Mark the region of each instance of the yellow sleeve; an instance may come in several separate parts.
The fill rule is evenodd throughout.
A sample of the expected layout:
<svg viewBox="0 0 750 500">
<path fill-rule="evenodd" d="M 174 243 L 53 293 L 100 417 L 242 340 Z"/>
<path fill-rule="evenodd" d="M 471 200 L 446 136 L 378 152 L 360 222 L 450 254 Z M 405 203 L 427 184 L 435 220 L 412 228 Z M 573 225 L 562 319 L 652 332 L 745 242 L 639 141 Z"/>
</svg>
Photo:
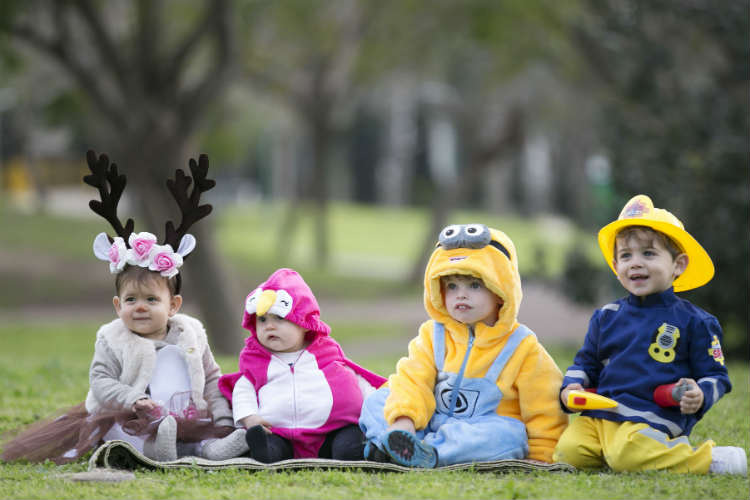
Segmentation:
<svg viewBox="0 0 750 500">
<path fill-rule="evenodd" d="M 531 336 L 524 342 L 533 342 L 529 349 L 523 362 L 516 381 L 521 417 L 527 429 L 529 448 L 529 458 L 545 462 L 552 462 L 552 455 L 560 436 L 568 424 L 568 416 L 562 411 L 559 401 L 559 392 L 562 381 L 562 374 L 553 359 L 535 337 Z"/>
<path fill-rule="evenodd" d="M 408 344 L 408 357 L 401 358 L 397 364 L 396 373 L 389 377 L 388 384 L 391 392 L 385 403 L 384 415 L 389 426 L 399 417 L 408 417 L 412 419 L 417 430 L 425 428 L 432 417 L 435 410 L 434 388 L 437 374 L 433 352 L 432 338 L 433 322 L 429 320 L 420 326 L 419 335 Z"/>
</svg>

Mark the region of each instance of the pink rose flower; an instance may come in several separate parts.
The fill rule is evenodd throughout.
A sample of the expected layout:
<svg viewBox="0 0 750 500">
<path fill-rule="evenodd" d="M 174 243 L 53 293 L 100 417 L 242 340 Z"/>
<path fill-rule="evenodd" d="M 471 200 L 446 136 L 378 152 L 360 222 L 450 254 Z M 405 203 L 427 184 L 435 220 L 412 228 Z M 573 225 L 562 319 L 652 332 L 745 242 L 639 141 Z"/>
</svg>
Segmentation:
<svg viewBox="0 0 750 500">
<path fill-rule="evenodd" d="M 151 270 L 160 272 L 161 275 L 167 277 L 172 277 L 178 273 L 178 268 L 182 265 L 183 261 L 182 256 L 174 252 L 170 245 L 166 245 L 162 246 L 154 246 L 153 256 L 149 268 Z"/>
<path fill-rule="evenodd" d="M 145 268 L 149 262 L 151 254 L 156 243 L 156 236 L 147 232 L 142 232 L 140 233 L 131 233 L 128 241 L 131 251 L 127 262 L 133 265 L 138 265 Z"/>
</svg>

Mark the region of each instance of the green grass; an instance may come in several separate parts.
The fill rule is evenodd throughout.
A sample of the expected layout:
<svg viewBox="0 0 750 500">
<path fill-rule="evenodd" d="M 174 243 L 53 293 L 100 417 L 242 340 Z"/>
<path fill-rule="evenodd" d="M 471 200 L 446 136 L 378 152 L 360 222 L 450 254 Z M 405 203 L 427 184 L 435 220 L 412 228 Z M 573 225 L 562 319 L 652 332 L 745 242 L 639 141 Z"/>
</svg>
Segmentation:
<svg viewBox="0 0 750 500">
<path fill-rule="evenodd" d="M 61 257 L 93 257 L 92 248 L 94 237 L 100 232 L 104 231 L 113 232 L 106 221 L 92 217 L 82 218 L 76 218 L 51 214 L 26 214 L 17 212 L 0 205 L 0 243 L 5 250 L 18 250 L 54 254 Z"/>
<path fill-rule="evenodd" d="M 397 474 L 378 474 L 336 471 L 302 471 L 290 473 L 250 473 L 246 471 L 205 471 L 136 472 L 138 481 L 115 484 L 70 482 L 57 475 L 86 470 L 85 462 L 63 466 L 51 464 L 0 464 L 0 498 L 547 498 L 748 498 L 748 479 L 722 476 L 673 475 L 668 473 L 620 474 L 583 472 L 572 474 L 515 473 L 498 475 L 466 472 Z M 282 206 L 250 205 L 215 211 L 219 245 L 234 275 L 254 285 L 278 266 L 296 267 L 317 293 L 358 300 L 380 295 L 421 294 L 419 287 L 404 287 L 400 279 L 410 269 L 430 223 L 427 211 L 409 208 L 387 209 L 334 202 L 330 209 L 331 268 L 317 269 L 312 259 L 313 225 L 309 216 L 303 215 L 292 241 L 288 260 L 282 262 L 276 254 L 276 237 Z M 0 376 L 4 384 L 0 396 L 0 433 L 28 424 L 84 399 L 88 385 L 88 370 L 98 323 L 56 324 L 41 320 L 38 324 L 0 324 Z M 88 263 L 92 262 L 91 243 L 96 233 L 110 230 L 102 219 L 17 214 L 0 206 L 0 254 L 39 260 L 34 277 L 29 277 L 26 266 L 6 266 L 0 289 L 0 307 L 13 308 L 28 302 L 84 304 L 101 303 L 101 294 L 88 291 Z M 519 251 L 522 276 L 559 277 L 566 251 L 573 242 L 581 243 L 587 253 L 599 259 L 593 234 L 584 233 L 557 220 L 493 216 L 477 212 L 457 212 L 450 223 L 481 222 L 507 232 Z M 750 371 L 746 363 L 729 364 L 734 389 L 694 429 L 691 442 L 713 439 L 720 445 L 738 445 L 750 450 Z M 403 326 L 384 319 L 375 323 L 339 322 L 331 325 L 339 342 L 361 365 L 387 376 L 400 356 L 406 353 Z M 546 346 L 562 370 L 568 366 L 577 346 Z M 237 369 L 237 356 L 224 356 L 217 359 L 225 373 Z M 93 262 L 106 274 L 106 264 Z"/>
<path fill-rule="evenodd" d="M 393 208 L 337 202 L 330 205 L 329 216 L 333 273 L 391 279 L 401 277 L 410 267 L 416 257 L 429 228 L 429 212 L 423 208 Z M 456 211 L 448 223 L 478 222 L 503 230 L 513 241 L 518 251 L 522 274 L 537 272 L 541 265 L 553 277 L 562 271 L 565 252 L 576 239 L 594 254 L 598 251 L 593 233 L 582 232 L 566 221 L 549 217 L 523 218 L 516 216 L 500 216 L 478 211 Z M 90 258 L 94 236 L 101 231 L 112 232 L 108 224 L 92 214 L 88 217 L 71 217 L 52 214 L 27 214 L 15 211 L 0 204 L 0 244 L 7 250 L 33 251 L 65 257 Z M 274 262 L 278 231 L 286 205 L 257 203 L 218 208 L 213 216 L 222 250 L 240 264 L 248 262 Z M 301 209 L 295 234 L 291 237 L 290 261 L 305 266 L 313 266 L 313 223 L 310 209 Z M 163 228 L 144 228 L 136 224 L 136 231 L 150 230 L 160 236 Z M 540 248 L 546 261 L 542 264 L 536 260 Z"/>
<path fill-rule="evenodd" d="M 298 270 L 319 296 L 364 299 L 381 295 L 398 296 L 420 294 L 420 285 L 403 285 L 406 277 L 413 267 L 429 228 L 429 212 L 422 208 L 388 208 L 337 202 L 330 205 L 330 262 L 327 268 L 320 268 L 314 261 L 313 221 L 308 209 L 301 210 L 294 234 L 290 238 L 288 257 L 282 258 L 277 251 L 279 226 L 286 206 L 279 204 L 249 204 L 218 208 L 212 216 L 216 226 L 219 251 L 227 258 L 225 265 L 241 285 L 254 286 L 278 267 L 292 267 Z M 0 290 L 0 307 L 17 307 L 26 303 L 75 303 L 92 297 L 91 281 L 106 276 L 106 265 L 97 261 L 91 251 L 94 236 L 102 231 L 113 233 L 106 222 L 92 214 L 88 217 L 69 217 L 50 214 L 23 214 L 0 204 L 0 258 L 6 253 L 8 259 L 19 261 L 22 265 L 8 268 L 1 274 L 5 285 Z M 581 243 L 592 256 L 598 251 L 593 233 L 582 232 L 565 221 L 548 218 L 526 219 L 514 216 L 498 216 L 480 212 L 458 211 L 450 218 L 450 223 L 481 222 L 506 232 L 517 246 L 522 277 L 541 276 L 554 279 L 561 275 L 566 252 L 574 242 Z M 162 228 L 145 228 L 136 223 L 136 231 L 149 230 L 161 237 Z M 105 274 L 92 274 L 97 267 Z M 34 269 L 34 276 L 28 276 L 29 269 Z"/>
<path fill-rule="evenodd" d="M 328 273 L 374 278 L 397 279 L 409 271 L 418 254 L 430 225 L 428 210 L 420 208 L 388 208 L 337 202 L 331 205 L 329 212 L 331 238 L 332 268 Z M 577 240 L 591 253 L 598 251 L 593 234 L 581 232 L 565 221 L 546 217 L 526 219 L 515 216 L 501 216 L 475 211 L 457 211 L 448 221 L 453 224 L 480 222 L 503 231 L 513 240 L 518 252 L 522 274 L 544 274 L 551 277 L 559 276 L 563 268 L 565 252 Z M 221 216 L 219 237 L 227 254 L 239 262 L 274 262 L 277 251 L 276 247 L 279 223 L 283 218 L 284 206 L 277 204 L 250 204 L 225 209 Z M 289 259 L 302 267 L 313 267 L 313 222 L 308 210 L 302 209 L 295 233 L 290 239 Z"/>
<path fill-rule="evenodd" d="M 60 474 L 85 471 L 86 462 L 62 466 L 51 464 L 0 464 L 0 498 L 327 498 L 448 498 L 467 499 L 492 498 L 749 498 L 748 478 L 702 475 L 677 475 L 665 472 L 618 474 L 603 472 L 480 474 L 469 472 L 371 473 L 340 471 L 261 472 L 180 470 L 165 472 L 136 471 L 137 481 L 118 483 L 81 483 L 59 478 Z M 58 409 L 81 402 L 87 391 L 88 371 L 97 323 L 32 325 L 20 324 L 0 325 L 0 376 L 4 382 L 0 395 L 0 432 L 5 432 L 48 415 Z M 729 367 L 734 386 L 733 392 L 724 397 L 695 428 L 691 437 L 693 444 L 710 437 L 720 445 L 735 445 L 750 449 L 750 386 L 750 371 L 745 363 L 731 363 Z M 370 342 L 379 329 L 389 329 L 387 322 L 364 330 L 358 324 L 333 325 L 345 349 Z M 406 347 L 402 345 L 398 353 L 366 355 L 355 359 L 368 368 L 387 374 Z M 567 367 L 575 351 L 575 346 L 547 346 L 561 368 Z M 225 372 L 236 369 L 236 357 L 221 357 L 217 359 Z"/>
</svg>

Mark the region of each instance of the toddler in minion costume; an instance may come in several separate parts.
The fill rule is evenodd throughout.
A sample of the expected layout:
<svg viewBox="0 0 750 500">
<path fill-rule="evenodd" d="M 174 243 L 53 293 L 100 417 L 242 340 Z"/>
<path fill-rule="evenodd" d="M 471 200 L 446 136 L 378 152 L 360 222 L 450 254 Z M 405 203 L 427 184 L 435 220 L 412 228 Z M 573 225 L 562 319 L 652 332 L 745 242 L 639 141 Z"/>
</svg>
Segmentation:
<svg viewBox="0 0 750 500">
<path fill-rule="evenodd" d="M 557 400 L 562 374 L 532 331 L 516 320 L 522 294 L 516 251 L 510 238 L 500 231 L 478 224 L 448 226 L 441 231 L 438 244 L 427 265 L 424 282 L 424 305 L 431 319 L 421 325 L 418 336 L 409 343 L 408 356 L 401 359 L 386 386 L 368 396 L 363 406 L 359 424 L 367 438 L 366 459 L 426 468 L 461 463 L 507 459 L 530 459 L 551 462 L 553 450 L 568 421 Z"/>
<path fill-rule="evenodd" d="M 581 468 L 609 467 L 615 471 L 637 471 L 663 469 L 679 472 L 747 474 L 746 450 L 736 447 L 716 447 L 710 439 L 693 448 L 688 440 L 691 429 L 702 417 L 731 387 L 721 348 L 722 330 L 716 318 L 674 293 L 701 287 L 714 276 L 714 266 L 707 252 L 685 229 L 681 221 L 667 210 L 655 208 L 649 196 L 637 195 L 627 202 L 618 219 L 599 230 L 598 241 L 604 257 L 629 295 L 594 311 L 582 348 L 566 372 L 561 391 L 561 402 L 567 408 L 570 390 L 592 390 L 617 402 L 615 407 L 586 410 L 574 419 L 561 437 L 554 458 Z"/>
</svg>

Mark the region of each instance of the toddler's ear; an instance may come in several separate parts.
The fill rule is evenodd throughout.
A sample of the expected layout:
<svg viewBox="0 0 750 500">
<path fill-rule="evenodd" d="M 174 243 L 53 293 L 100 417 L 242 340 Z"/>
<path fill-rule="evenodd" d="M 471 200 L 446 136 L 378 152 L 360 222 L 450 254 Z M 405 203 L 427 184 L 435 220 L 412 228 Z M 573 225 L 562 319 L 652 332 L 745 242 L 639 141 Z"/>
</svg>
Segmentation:
<svg viewBox="0 0 750 500">
<path fill-rule="evenodd" d="M 683 253 L 675 257 L 675 278 L 681 275 L 686 269 L 689 263 L 689 258 L 687 254 Z"/>
<path fill-rule="evenodd" d="M 117 314 L 119 314 L 121 307 L 119 296 L 114 296 L 113 299 L 113 305 Z"/>
<path fill-rule="evenodd" d="M 181 307 L 182 303 L 183 300 L 181 295 L 174 295 L 170 300 L 170 306 L 169 317 L 171 317 L 177 313 Z"/>
</svg>

